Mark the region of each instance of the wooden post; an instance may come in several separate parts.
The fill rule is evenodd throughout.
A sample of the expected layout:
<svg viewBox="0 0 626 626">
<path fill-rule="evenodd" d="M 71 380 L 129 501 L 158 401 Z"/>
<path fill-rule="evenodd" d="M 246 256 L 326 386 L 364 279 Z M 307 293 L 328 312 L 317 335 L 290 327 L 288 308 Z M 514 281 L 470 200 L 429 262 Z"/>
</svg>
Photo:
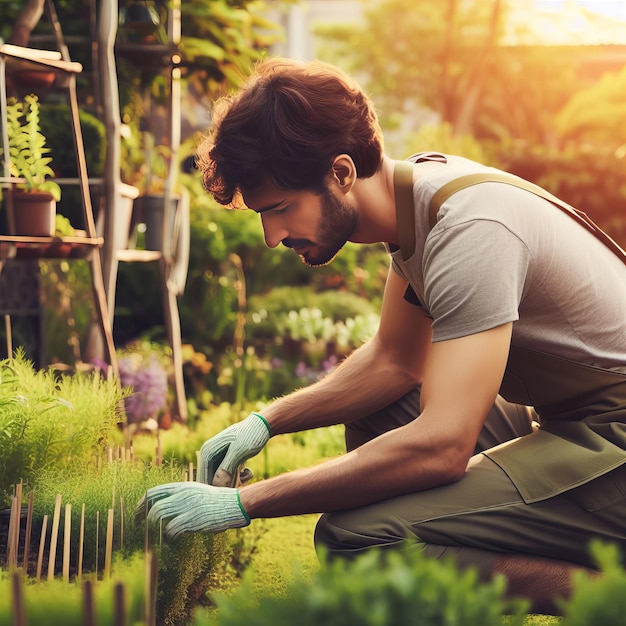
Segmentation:
<svg viewBox="0 0 626 626">
<path fill-rule="evenodd" d="M 82 581 L 83 558 L 84 556 L 84 533 L 85 511 L 85 505 L 83 502 L 81 510 L 80 526 L 79 537 L 79 547 L 77 563 L 77 578 L 79 582 Z"/>
<path fill-rule="evenodd" d="M 12 605 L 13 611 L 13 626 L 26 626 L 24 602 L 23 585 L 22 575 L 17 571 L 15 571 L 12 576 L 12 589 L 13 601 Z"/>
<path fill-rule="evenodd" d="M 23 558 L 23 566 L 24 574 L 28 575 L 30 548 L 32 529 L 33 508 L 34 498 L 32 490 L 29 495 L 28 502 L 27 519 L 26 523 L 24 551 Z"/>
<path fill-rule="evenodd" d="M 48 516 L 44 514 L 39 545 L 37 564 L 36 571 L 36 582 L 40 582 L 43 559 L 43 554 L 44 554 L 46 534 L 47 530 Z"/>
<path fill-rule="evenodd" d="M 146 552 L 145 559 L 146 566 L 145 609 L 145 620 L 146 626 L 156 626 L 156 609 L 157 595 L 158 573 L 158 563 L 156 555 L 152 552 Z"/>
<path fill-rule="evenodd" d="M 125 595 L 125 589 L 123 583 L 116 583 L 114 590 L 114 624 L 117 626 L 126 626 L 127 622 Z"/>
<path fill-rule="evenodd" d="M 17 565 L 17 553 L 19 538 L 19 513 L 17 497 L 13 496 L 11 499 L 11 503 L 8 534 L 7 541 L 7 563 L 9 570 L 16 569 Z"/>
<path fill-rule="evenodd" d="M 67 503 L 65 508 L 64 533 L 63 560 L 62 573 L 64 582 L 69 582 L 70 551 L 71 529 L 71 504 Z"/>
<path fill-rule="evenodd" d="M 61 494 L 57 494 L 56 498 L 50 544 L 48 568 L 48 580 L 52 580 L 54 576 L 55 563 L 56 559 L 56 554 L 60 516 L 61 502 L 62 498 Z"/>
<path fill-rule="evenodd" d="M 113 537 L 114 509 L 108 509 L 108 515 L 106 536 L 105 555 L 105 563 L 104 578 L 107 579 L 110 577 L 111 571 L 112 551 Z"/>
<path fill-rule="evenodd" d="M 84 626 L 96 626 L 96 617 L 94 595 L 93 584 L 91 580 L 86 580 L 83 584 L 83 622 Z"/>
</svg>

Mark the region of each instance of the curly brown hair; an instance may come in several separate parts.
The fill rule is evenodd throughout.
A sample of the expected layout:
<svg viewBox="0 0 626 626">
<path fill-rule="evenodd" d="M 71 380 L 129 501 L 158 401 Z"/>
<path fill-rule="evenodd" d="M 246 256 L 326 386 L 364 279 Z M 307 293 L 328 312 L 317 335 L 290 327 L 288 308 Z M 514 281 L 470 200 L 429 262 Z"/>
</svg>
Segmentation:
<svg viewBox="0 0 626 626">
<path fill-rule="evenodd" d="M 332 162 L 338 154 L 349 154 L 353 160 L 359 177 L 366 178 L 374 174 L 382 162 L 383 139 L 375 110 L 370 100 L 357 83 L 337 67 L 319 61 L 303 62 L 279 58 L 263 60 L 243 87 L 235 94 L 216 101 L 212 115 L 212 124 L 197 150 L 196 163 L 202 173 L 204 187 L 223 205 L 237 204 L 241 191 L 255 188 L 268 179 L 282 189 L 324 191 L 324 182 L 331 172 Z"/>
</svg>

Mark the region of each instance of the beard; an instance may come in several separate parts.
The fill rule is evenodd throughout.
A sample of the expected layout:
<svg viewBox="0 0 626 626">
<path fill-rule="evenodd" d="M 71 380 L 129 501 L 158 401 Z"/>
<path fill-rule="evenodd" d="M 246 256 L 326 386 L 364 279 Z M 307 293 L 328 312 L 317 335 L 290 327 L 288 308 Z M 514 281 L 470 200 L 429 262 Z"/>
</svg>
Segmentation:
<svg viewBox="0 0 626 626">
<path fill-rule="evenodd" d="M 316 236 L 317 243 L 304 239 L 296 239 L 286 238 L 282 243 L 287 247 L 298 249 L 307 248 L 304 252 L 298 254 L 303 263 L 311 267 L 319 267 L 329 264 L 335 257 L 352 235 L 357 225 L 358 219 L 358 214 L 355 208 L 333 194 L 329 189 L 325 189 L 321 196 L 320 222 L 317 229 Z"/>
</svg>

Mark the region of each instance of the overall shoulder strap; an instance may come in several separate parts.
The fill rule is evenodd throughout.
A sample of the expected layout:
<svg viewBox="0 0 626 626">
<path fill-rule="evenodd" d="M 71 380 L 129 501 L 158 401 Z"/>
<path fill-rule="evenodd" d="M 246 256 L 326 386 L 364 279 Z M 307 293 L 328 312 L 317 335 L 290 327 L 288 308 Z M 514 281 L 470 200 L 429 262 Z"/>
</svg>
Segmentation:
<svg viewBox="0 0 626 626">
<path fill-rule="evenodd" d="M 528 191 L 547 200 L 570 216 L 590 231 L 626 264 L 626 252 L 608 235 L 603 231 L 583 212 L 573 207 L 536 185 L 515 176 L 503 173 L 480 173 L 465 175 L 453 180 L 443 186 L 434 194 L 429 207 L 429 222 L 431 230 L 437 222 L 437 218 L 440 207 L 447 199 L 459 190 L 484 182 L 498 182 L 512 185 Z"/>
<path fill-rule="evenodd" d="M 398 237 L 403 261 L 405 261 L 413 254 L 415 247 L 415 222 L 413 188 L 413 163 L 405 161 L 396 161 L 394 168 L 394 187 L 396 211 Z"/>
</svg>

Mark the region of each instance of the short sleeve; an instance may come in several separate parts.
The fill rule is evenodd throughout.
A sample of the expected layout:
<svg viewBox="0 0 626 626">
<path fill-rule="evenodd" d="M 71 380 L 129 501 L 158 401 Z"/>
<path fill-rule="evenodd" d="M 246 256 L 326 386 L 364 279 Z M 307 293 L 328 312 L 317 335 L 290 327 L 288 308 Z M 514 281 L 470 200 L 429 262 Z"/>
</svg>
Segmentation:
<svg viewBox="0 0 626 626">
<path fill-rule="evenodd" d="M 474 334 L 519 319 L 519 310 L 529 263 L 529 253 L 525 244 L 504 225 L 498 222 L 484 219 L 467 220 L 442 231 L 433 231 L 426 244 L 423 261 L 425 304 L 433 318 L 433 341 L 440 341 Z"/>
</svg>

